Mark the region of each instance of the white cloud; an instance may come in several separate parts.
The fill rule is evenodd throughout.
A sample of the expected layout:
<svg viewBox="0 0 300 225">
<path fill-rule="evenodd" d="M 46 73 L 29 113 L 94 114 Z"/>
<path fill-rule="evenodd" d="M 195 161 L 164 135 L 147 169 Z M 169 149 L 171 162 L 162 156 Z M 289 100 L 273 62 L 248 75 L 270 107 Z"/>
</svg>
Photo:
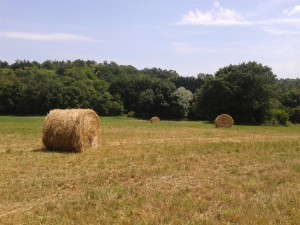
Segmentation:
<svg viewBox="0 0 300 225">
<path fill-rule="evenodd" d="M 197 9 L 196 8 L 195 12 L 190 10 L 187 14 L 183 16 L 181 21 L 177 24 L 201 25 L 219 25 L 223 26 L 230 25 L 237 25 L 246 24 L 247 22 L 242 17 L 239 13 L 231 9 L 227 9 L 222 7 L 219 2 L 216 2 L 213 9 L 206 12 L 202 12 L 201 10 Z"/>
<path fill-rule="evenodd" d="M 39 33 L 35 33 L 15 32 L 0 32 L 0 37 L 12 39 L 30 40 L 33 41 L 72 41 L 87 42 L 96 41 L 93 39 L 88 37 L 75 35 L 71 34 L 63 33 L 49 33 L 43 34 Z"/>
<path fill-rule="evenodd" d="M 293 7 L 285 10 L 284 9 L 284 13 L 290 16 L 292 16 L 296 14 L 300 14 L 300 5 L 297 5 Z"/>
<path fill-rule="evenodd" d="M 300 25 L 300 18 L 284 18 L 274 19 L 274 18 L 263 20 L 247 20 L 240 15 L 237 11 L 230 9 L 225 8 L 221 6 L 219 2 L 216 2 L 213 9 L 205 12 L 203 12 L 197 8 L 194 12 L 190 10 L 186 15 L 183 15 L 181 21 L 176 24 L 181 25 L 189 25 L 222 26 L 245 26 L 266 25 L 278 25 L 283 24 L 296 25 Z M 298 5 L 293 8 L 284 12 L 289 15 L 293 15 L 300 12 L 300 5 Z"/>
</svg>

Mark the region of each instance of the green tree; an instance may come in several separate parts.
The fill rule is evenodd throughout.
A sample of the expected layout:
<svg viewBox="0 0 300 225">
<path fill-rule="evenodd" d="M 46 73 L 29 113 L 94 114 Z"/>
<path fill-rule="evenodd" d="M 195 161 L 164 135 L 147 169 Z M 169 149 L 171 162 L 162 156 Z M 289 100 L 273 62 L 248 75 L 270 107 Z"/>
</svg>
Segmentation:
<svg viewBox="0 0 300 225">
<path fill-rule="evenodd" d="M 300 106 L 297 107 L 292 109 L 291 111 L 290 118 L 293 123 L 300 123 Z"/>
<path fill-rule="evenodd" d="M 4 61 L 1 61 L 0 59 L 0 69 L 3 68 L 9 68 L 9 66 L 8 62 Z"/>
<path fill-rule="evenodd" d="M 113 96 L 118 95 L 119 95 L 121 99 L 124 104 L 124 107 L 126 112 L 138 110 L 139 106 L 139 97 L 142 92 L 148 89 L 152 89 L 154 81 L 152 79 L 142 75 L 131 77 L 125 76 L 123 75 L 116 79 L 110 84 L 109 91 Z"/>
<path fill-rule="evenodd" d="M 210 76 L 211 75 L 205 74 L 199 74 L 197 78 L 193 77 L 183 77 L 181 76 L 173 77 L 169 80 L 173 82 L 174 82 L 177 88 L 182 87 L 183 87 L 188 90 L 192 92 L 194 92 L 198 89 L 203 85 L 206 78 Z"/>
<path fill-rule="evenodd" d="M 300 106 L 300 89 L 294 89 L 290 90 L 284 94 L 282 100 L 282 104 L 287 107 L 296 108 L 294 107 Z"/>
<path fill-rule="evenodd" d="M 108 106 L 109 108 L 109 115 L 112 116 L 118 116 L 122 114 L 124 110 L 123 107 L 123 105 L 116 101 L 111 101 L 113 102 L 110 102 Z"/>
<path fill-rule="evenodd" d="M 150 69 L 146 68 L 141 71 L 141 72 L 149 77 L 162 79 L 164 80 L 174 78 L 179 76 L 177 72 L 173 70 L 163 70 L 159 68 L 155 68 L 155 67 Z"/>
<path fill-rule="evenodd" d="M 157 114 L 157 109 L 156 109 L 154 104 L 155 102 L 155 94 L 153 90 L 151 89 L 146 89 L 146 90 L 141 92 L 138 98 L 138 104 L 136 109 L 135 110 L 137 116 L 142 116 L 140 117 L 148 118 L 152 116 L 153 115 Z"/>
<path fill-rule="evenodd" d="M 266 118 L 271 108 L 270 101 L 276 97 L 276 77 L 272 72 L 271 68 L 262 65 L 255 62 L 249 62 L 236 65 L 232 65 L 222 68 L 216 73 L 214 78 L 208 78 L 205 83 L 201 88 L 196 97 L 196 108 L 202 118 L 212 120 L 219 114 L 226 113 L 231 114 L 236 122 L 255 123 L 262 123 Z"/>
<path fill-rule="evenodd" d="M 272 109 L 271 108 L 270 113 L 268 120 L 268 123 L 271 123 L 271 125 L 287 125 L 288 119 L 289 121 L 289 114 L 283 110 L 279 109 Z"/>
<path fill-rule="evenodd" d="M 29 73 L 26 75 L 22 75 L 21 80 L 24 86 L 22 94 L 22 102 L 18 106 L 16 112 L 26 114 L 43 114 L 48 112 L 52 108 L 56 108 L 59 97 L 61 90 L 61 84 L 55 79 L 55 75 L 53 71 L 45 70 L 43 69 L 27 68 L 23 71 Z"/>
<path fill-rule="evenodd" d="M 177 118 L 176 114 L 178 114 L 172 109 L 173 99 L 173 93 L 175 92 L 176 88 L 175 84 L 169 81 L 157 81 L 154 86 L 153 90 L 155 94 L 154 107 L 157 116 L 158 116 L 162 118 Z"/>
<path fill-rule="evenodd" d="M 179 118 L 187 118 L 189 112 L 190 106 L 190 104 L 193 99 L 193 95 L 191 91 L 187 90 L 183 87 L 180 87 L 172 94 L 174 99 L 173 102 L 177 107 L 175 107 Z"/>
<path fill-rule="evenodd" d="M 24 85 L 21 82 L 20 78 L 15 75 L 13 70 L 9 69 L 10 68 L 6 68 L 4 69 L 0 69 L 0 113 L 3 114 L 8 114 L 15 113 L 16 110 L 23 100 L 22 95 L 24 89 Z"/>
</svg>

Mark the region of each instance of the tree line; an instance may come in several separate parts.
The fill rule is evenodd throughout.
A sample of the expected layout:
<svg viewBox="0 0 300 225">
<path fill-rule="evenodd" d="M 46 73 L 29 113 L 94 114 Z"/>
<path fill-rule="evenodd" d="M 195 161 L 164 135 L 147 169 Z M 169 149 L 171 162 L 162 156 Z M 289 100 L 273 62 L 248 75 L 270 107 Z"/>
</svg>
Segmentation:
<svg viewBox="0 0 300 225">
<path fill-rule="evenodd" d="M 271 68 L 255 62 L 249 62 L 236 65 L 230 65 L 219 69 L 214 75 L 201 73 L 194 77 L 183 77 L 173 70 L 165 70 L 158 68 L 147 68 L 139 70 L 130 65 L 119 65 L 114 62 L 106 62 L 99 63 L 90 60 L 60 61 L 52 61 L 48 60 L 41 63 L 35 61 L 17 60 L 11 64 L 0 60 L 0 115 L 44 115 L 52 109 L 59 108 L 93 108 L 100 116 L 113 116 L 124 115 L 142 118 L 149 118 L 155 115 L 165 119 L 213 120 L 219 114 L 226 113 L 231 114 L 237 123 L 244 123 L 259 124 L 263 123 L 278 124 L 286 124 L 288 120 L 300 124 L 300 79 L 278 79 L 273 73 Z"/>
</svg>

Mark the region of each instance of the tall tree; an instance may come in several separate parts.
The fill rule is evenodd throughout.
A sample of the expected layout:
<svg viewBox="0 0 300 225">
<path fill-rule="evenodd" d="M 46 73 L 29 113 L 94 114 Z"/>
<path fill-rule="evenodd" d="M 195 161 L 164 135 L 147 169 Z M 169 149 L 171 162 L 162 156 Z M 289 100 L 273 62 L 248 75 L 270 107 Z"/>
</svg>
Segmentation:
<svg viewBox="0 0 300 225">
<path fill-rule="evenodd" d="M 193 98 L 193 95 L 191 91 L 187 90 L 183 87 L 180 87 L 172 94 L 174 99 L 173 102 L 176 107 L 177 114 L 179 118 L 187 118 L 188 112 L 189 114 L 190 104 Z"/>
<path fill-rule="evenodd" d="M 200 90 L 197 96 L 196 101 L 197 108 L 202 118 L 213 120 L 218 114 L 225 113 L 232 115 L 237 122 L 255 123 L 259 123 L 263 122 L 270 110 L 270 100 L 275 97 L 276 91 L 276 74 L 275 76 L 270 68 L 254 62 L 250 62 L 237 65 L 230 65 L 221 69 L 216 73 L 214 78 L 208 78 Z"/>
</svg>

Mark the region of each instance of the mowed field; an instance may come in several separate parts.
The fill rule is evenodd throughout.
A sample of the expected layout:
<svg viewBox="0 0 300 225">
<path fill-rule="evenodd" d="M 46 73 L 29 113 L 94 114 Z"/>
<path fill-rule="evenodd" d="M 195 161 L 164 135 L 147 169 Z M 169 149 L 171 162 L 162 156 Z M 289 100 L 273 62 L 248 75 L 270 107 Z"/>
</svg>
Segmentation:
<svg viewBox="0 0 300 225">
<path fill-rule="evenodd" d="M 119 117 L 115 118 L 101 118 L 101 147 L 81 153 L 65 153 L 44 151 L 41 140 L 44 117 L 0 117 L 0 224 L 300 224 L 300 126 L 282 127 L 248 126 L 235 126 L 231 129 L 216 129 L 213 124 L 198 122 L 189 122 L 163 121 L 156 126 L 147 121 Z"/>
</svg>

